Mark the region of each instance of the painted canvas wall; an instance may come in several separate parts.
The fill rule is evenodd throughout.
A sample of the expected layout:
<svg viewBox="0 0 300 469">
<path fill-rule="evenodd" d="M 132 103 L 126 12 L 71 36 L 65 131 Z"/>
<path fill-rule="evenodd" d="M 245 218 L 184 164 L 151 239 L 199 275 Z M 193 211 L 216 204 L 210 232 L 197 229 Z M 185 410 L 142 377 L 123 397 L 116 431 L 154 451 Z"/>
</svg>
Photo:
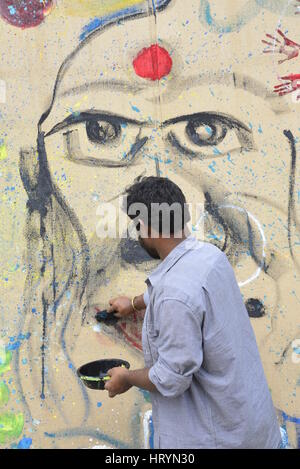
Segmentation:
<svg viewBox="0 0 300 469">
<path fill-rule="evenodd" d="M 136 389 L 110 400 L 105 392 L 88 391 L 77 378 L 76 369 L 84 363 L 101 358 L 120 357 L 129 361 L 133 369 L 143 367 L 140 317 L 113 326 L 97 325 L 93 315 L 106 306 L 109 299 L 121 294 L 131 296 L 144 292 L 146 276 L 156 265 L 139 248 L 133 235 L 104 238 L 99 235 L 104 223 L 100 208 L 108 201 L 118 211 L 118 200 L 125 187 L 142 175 L 163 175 L 181 186 L 189 203 L 203 205 L 201 215 L 194 214 L 192 229 L 198 235 L 198 225 L 203 226 L 203 238 L 225 251 L 233 267 L 253 326 L 278 417 L 292 447 L 300 447 L 300 409 L 299 398 L 300 370 L 300 178 L 299 154 L 300 150 L 300 1 L 279 0 L 0 0 L 0 166 L 1 198 L 0 251 L 0 448 L 138 448 L 151 446 L 153 440 L 149 395 Z"/>
</svg>

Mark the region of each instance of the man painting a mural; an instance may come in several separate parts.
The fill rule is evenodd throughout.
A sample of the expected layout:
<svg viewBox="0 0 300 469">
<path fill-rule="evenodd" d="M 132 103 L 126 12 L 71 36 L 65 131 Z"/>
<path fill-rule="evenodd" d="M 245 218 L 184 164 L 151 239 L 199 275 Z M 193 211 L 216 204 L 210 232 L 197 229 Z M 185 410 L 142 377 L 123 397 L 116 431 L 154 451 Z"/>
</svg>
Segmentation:
<svg viewBox="0 0 300 469">
<path fill-rule="evenodd" d="M 133 370 L 143 367 L 142 341 L 143 313 L 135 311 L 111 325 L 96 324 L 95 314 L 105 309 L 111 299 L 144 291 L 145 281 L 158 266 L 159 259 L 153 259 L 139 243 L 134 223 L 130 222 L 113 236 L 104 237 L 105 225 L 102 208 L 109 203 L 118 213 L 120 197 L 138 181 L 150 176 L 171 181 L 184 193 L 189 204 L 203 206 L 203 212 L 195 217 L 192 212 L 188 228 L 196 238 L 211 245 L 211 254 L 221 251 L 231 265 L 243 300 L 240 320 L 250 327 L 244 316 L 247 310 L 254 331 L 264 371 L 258 358 L 261 382 L 266 378 L 282 431 L 291 448 L 300 446 L 299 383 L 299 256 L 300 236 L 297 206 L 300 199 L 298 152 L 299 58 L 300 48 L 298 2 L 282 0 L 190 0 L 184 3 L 180 0 L 61 0 L 30 3 L 0 0 L 2 45 L 13 51 L 16 44 L 36 40 L 41 45 L 35 57 L 22 49 L 17 74 L 13 55 L 6 59 L 7 77 L 0 77 L 7 89 L 0 100 L 1 135 L 0 150 L 9 225 L 1 230 L 19 234 L 17 250 L 2 242 L 3 257 L 11 267 L 4 277 L 5 292 L 1 297 L 11 299 L 8 305 L 2 305 L 0 355 L 0 373 L 14 382 L 9 401 L 19 408 L 9 414 L 17 429 L 13 439 L 7 425 L 7 412 L 0 409 L 0 445 L 14 444 L 31 429 L 34 447 L 149 447 L 151 428 L 149 394 L 136 387 L 112 401 L 106 393 L 87 390 L 75 372 L 82 364 L 103 358 L 121 357 L 130 362 Z M 277 447 L 278 433 L 273 427 L 271 398 L 262 383 L 259 395 L 270 403 L 264 438 L 255 442 L 263 447 Z M 15 227 L 7 188 L 14 179 L 22 229 Z M 243 441 L 232 440 L 233 445 L 256 445 L 244 428 Z M 8 282 L 14 271 L 19 264 L 20 284 Z M 250 415 L 249 430 L 260 424 L 259 416 Z M 14 252 L 25 251 L 24 261 L 14 258 Z M 198 356 L 198 377 L 205 368 Z M 12 391 L 16 391 L 18 404 L 13 400 Z M 136 310 L 144 306 L 136 299 Z M 192 438 L 187 444 L 200 444 Z M 235 430 L 243 424 L 243 415 Z M 153 308 L 149 304 L 146 317 Z"/>
<path fill-rule="evenodd" d="M 280 447 L 281 441 L 279 427 L 248 315 L 231 266 L 223 252 L 210 243 L 200 243 L 194 237 L 185 235 L 187 220 L 185 207 L 186 201 L 179 187 L 167 179 L 156 177 L 147 177 L 136 183 L 127 190 L 128 211 L 137 204 L 147 208 L 145 217 L 137 218 L 140 225 L 140 243 L 152 258 L 160 258 L 162 262 L 147 279 L 148 295 L 143 331 L 143 346 L 146 368 L 133 371 L 120 367 L 113 368 L 107 372 L 112 378 L 104 385 L 111 397 L 126 392 L 134 385 L 152 392 L 155 448 L 250 448 L 275 449 Z M 110 301 L 110 311 L 125 316 L 136 308 L 134 301 L 121 297 Z M 153 209 L 154 205 L 169 207 L 168 221 L 166 208 L 155 218 Z M 142 296 L 138 298 L 142 310 L 146 306 Z"/>
</svg>

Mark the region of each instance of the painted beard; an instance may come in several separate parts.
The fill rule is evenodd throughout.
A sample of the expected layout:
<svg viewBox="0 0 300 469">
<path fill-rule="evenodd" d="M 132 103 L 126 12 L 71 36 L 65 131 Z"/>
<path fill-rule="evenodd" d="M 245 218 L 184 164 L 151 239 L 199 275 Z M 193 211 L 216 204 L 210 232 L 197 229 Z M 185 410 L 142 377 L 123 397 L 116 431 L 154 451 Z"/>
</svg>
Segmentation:
<svg viewBox="0 0 300 469">
<path fill-rule="evenodd" d="M 150 256 L 154 259 L 160 259 L 160 257 L 156 249 L 147 247 L 142 237 L 140 235 L 138 238 L 140 244 L 145 250 L 149 255 Z"/>
</svg>

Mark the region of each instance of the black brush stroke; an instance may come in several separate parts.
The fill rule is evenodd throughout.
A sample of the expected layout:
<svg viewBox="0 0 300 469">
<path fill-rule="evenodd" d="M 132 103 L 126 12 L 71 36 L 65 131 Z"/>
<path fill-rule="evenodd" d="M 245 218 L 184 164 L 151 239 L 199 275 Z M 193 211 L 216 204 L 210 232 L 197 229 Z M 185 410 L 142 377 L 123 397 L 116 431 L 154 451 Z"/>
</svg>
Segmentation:
<svg viewBox="0 0 300 469">
<path fill-rule="evenodd" d="M 290 169 L 289 182 L 289 189 L 288 212 L 288 238 L 289 250 L 292 258 L 294 262 L 297 266 L 299 270 L 300 268 L 299 263 L 295 257 L 294 254 L 292 243 L 291 229 L 292 219 L 297 226 L 295 207 L 295 200 L 294 196 L 295 188 L 295 178 L 296 170 L 297 154 L 295 138 L 290 130 L 285 130 L 284 133 L 285 136 L 288 140 L 290 145 L 291 155 Z"/>
</svg>

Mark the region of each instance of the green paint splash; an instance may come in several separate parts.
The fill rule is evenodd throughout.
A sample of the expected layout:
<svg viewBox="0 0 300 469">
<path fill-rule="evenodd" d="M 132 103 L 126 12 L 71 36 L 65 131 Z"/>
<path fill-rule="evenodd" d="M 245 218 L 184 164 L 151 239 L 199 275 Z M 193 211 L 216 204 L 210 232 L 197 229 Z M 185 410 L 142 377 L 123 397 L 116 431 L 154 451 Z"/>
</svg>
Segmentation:
<svg viewBox="0 0 300 469">
<path fill-rule="evenodd" d="M 10 395 L 10 392 L 8 386 L 4 383 L 0 383 L 0 407 L 5 405 L 8 403 Z"/>
<path fill-rule="evenodd" d="M 24 417 L 22 413 L 15 414 L 8 412 L 0 414 L 0 445 L 6 444 L 15 440 L 19 438 L 22 432 L 24 425 Z M 10 363 L 12 359 L 12 352 L 6 350 L 5 346 L 0 339 L 0 376 L 7 371 L 11 370 Z M 10 396 L 10 392 L 8 386 L 4 382 L 0 382 L 0 407 L 4 406 L 8 403 Z"/>
<path fill-rule="evenodd" d="M 0 415 L 0 444 L 4 444 L 17 439 L 21 434 L 23 429 L 24 423 L 24 419 L 23 414 L 19 413 L 19 414 L 5 413 Z"/>
</svg>

